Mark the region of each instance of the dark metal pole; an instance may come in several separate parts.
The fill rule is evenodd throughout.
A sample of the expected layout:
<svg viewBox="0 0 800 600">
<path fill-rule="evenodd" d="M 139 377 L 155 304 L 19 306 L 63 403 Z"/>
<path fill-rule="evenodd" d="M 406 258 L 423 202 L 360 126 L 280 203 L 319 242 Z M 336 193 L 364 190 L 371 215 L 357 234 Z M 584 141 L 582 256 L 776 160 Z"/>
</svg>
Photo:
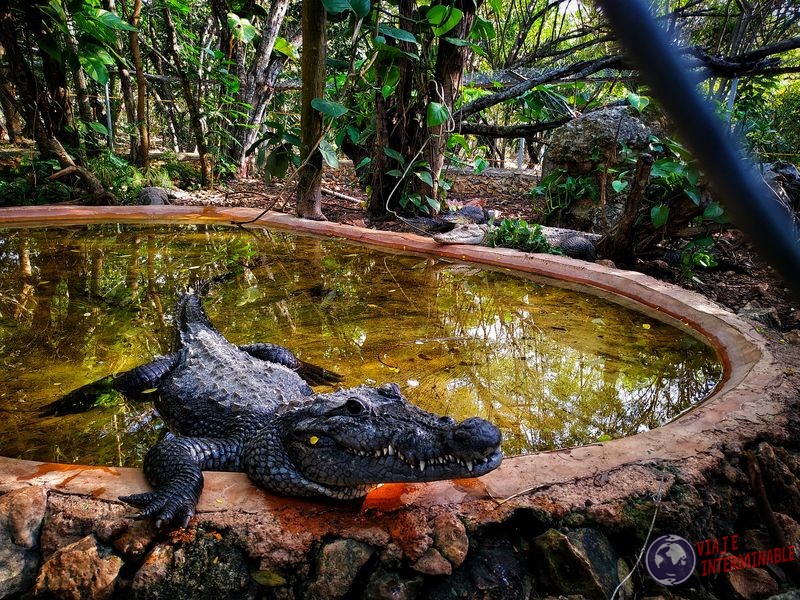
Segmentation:
<svg viewBox="0 0 800 600">
<path fill-rule="evenodd" d="M 672 47 L 665 33 L 649 12 L 649 3 L 642 0 L 597 0 L 626 50 L 629 57 L 638 67 L 642 77 L 674 121 L 682 139 L 700 162 L 716 194 L 731 216 L 734 223 L 750 240 L 760 255 L 782 275 L 787 286 L 800 298 L 800 244 L 796 227 L 789 213 L 778 202 L 753 165 L 745 161 L 736 141 L 715 115 L 711 107 L 697 92 L 698 81 L 687 64 Z"/>
</svg>

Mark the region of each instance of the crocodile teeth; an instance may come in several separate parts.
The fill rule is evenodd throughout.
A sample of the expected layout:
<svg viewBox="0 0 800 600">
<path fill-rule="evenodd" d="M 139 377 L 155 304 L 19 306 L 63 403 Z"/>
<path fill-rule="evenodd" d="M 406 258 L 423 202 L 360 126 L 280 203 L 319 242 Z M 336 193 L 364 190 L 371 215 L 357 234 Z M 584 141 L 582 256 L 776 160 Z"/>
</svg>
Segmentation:
<svg viewBox="0 0 800 600">
<path fill-rule="evenodd" d="M 422 460 L 420 460 L 419 465 L 420 470 L 424 472 L 424 471 L 426 467 L 426 461 Z"/>
<path fill-rule="evenodd" d="M 474 467 L 473 462 L 472 460 L 466 460 L 465 462 L 466 468 L 467 466 L 468 471 L 472 472 Z"/>
<path fill-rule="evenodd" d="M 387 446 L 388 455 L 391 456 L 395 455 L 395 450 L 394 448 L 391 444 Z"/>
</svg>

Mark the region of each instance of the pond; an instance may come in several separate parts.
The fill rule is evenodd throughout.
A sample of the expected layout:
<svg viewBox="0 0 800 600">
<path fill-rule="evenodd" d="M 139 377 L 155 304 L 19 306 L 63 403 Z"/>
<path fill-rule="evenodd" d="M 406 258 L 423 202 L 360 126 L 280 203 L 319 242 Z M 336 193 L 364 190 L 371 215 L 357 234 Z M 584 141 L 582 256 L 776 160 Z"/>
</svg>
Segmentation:
<svg viewBox="0 0 800 600">
<path fill-rule="evenodd" d="M 461 419 L 477 414 L 502 428 L 506 456 L 603 441 L 656 428 L 706 397 L 720 380 L 723 370 L 714 351 L 693 334 L 589 293 L 562 289 L 556 283 L 434 258 L 389 253 L 338 240 L 259 229 L 241 229 L 204 225 L 98 225 L 0 231 L 0 455 L 42 461 L 135 466 L 164 429 L 151 404 L 129 401 L 118 395 L 104 396 L 89 412 L 41 417 L 41 408 L 88 382 L 132 368 L 172 349 L 172 309 L 177 295 L 192 279 L 217 279 L 205 305 L 212 320 L 230 341 L 239 344 L 267 341 L 288 346 L 302 358 L 344 375 L 343 386 L 397 382 L 409 399 L 424 408 Z"/>
</svg>

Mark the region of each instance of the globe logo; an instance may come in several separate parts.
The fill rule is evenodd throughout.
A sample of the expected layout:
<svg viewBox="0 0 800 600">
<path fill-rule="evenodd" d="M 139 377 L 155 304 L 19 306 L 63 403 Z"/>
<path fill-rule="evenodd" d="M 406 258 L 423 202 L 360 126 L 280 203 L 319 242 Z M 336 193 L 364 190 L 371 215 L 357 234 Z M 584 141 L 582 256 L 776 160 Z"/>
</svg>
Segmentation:
<svg viewBox="0 0 800 600">
<path fill-rule="evenodd" d="M 677 535 L 669 534 L 660 537 L 651 543 L 647 550 L 645 563 L 650 576 L 661 585 L 671 586 L 679 585 L 688 579 L 694 571 L 697 560 L 693 546 L 685 539 Z"/>
</svg>

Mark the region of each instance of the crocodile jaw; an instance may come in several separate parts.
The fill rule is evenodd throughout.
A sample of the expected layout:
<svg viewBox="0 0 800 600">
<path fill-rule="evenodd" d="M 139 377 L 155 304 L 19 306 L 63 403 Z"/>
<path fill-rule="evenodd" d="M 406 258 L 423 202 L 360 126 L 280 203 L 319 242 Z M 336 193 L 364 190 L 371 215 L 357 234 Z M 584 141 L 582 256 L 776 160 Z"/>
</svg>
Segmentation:
<svg viewBox="0 0 800 600">
<path fill-rule="evenodd" d="M 377 389 L 364 386 L 319 395 L 287 406 L 246 444 L 244 467 L 252 479 L 262 486 L 282 494 L 329 497 L 343 499 L 364 496 L 375 484 L 397 482 L 423 482 L 446 479 L 478 477 L 497 467 L 502 459 L 499 430 L 483 419 L 471 418 L 459 423 L 450 418 L 432 414 L 409 403 L 394 383 Z"/>
</svg>

